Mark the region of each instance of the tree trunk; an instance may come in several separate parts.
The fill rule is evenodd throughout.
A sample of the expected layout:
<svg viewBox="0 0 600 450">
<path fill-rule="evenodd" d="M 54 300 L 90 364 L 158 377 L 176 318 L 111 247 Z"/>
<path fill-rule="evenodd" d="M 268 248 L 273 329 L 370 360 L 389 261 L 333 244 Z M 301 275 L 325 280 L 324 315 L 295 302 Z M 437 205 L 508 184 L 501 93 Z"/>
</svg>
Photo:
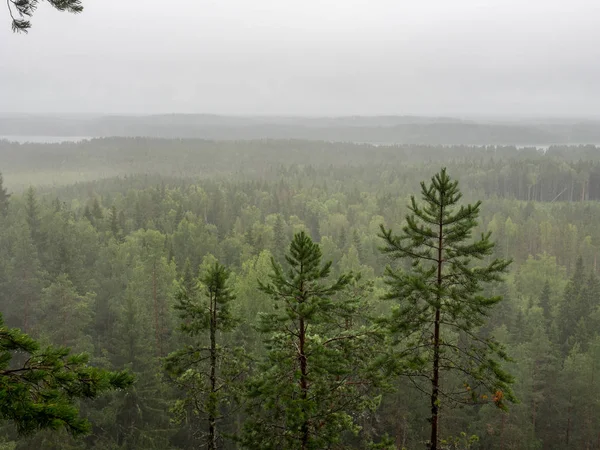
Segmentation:
<svg viewBox="0 0 600 450">
<path fill-rule="evenodd" d="M 438 242 L 437 279 L 438 292 L 437 297 L 437 302 L 435 313 L 433 348 L 434 352 L 433 359 L 433 365 L 431 403 L 431 427 L 430 450 L 438 450 L 439 406 L 439 373 L 440 351 L 440 331 L 441 309 L 441 298 L 440 291 L 442 283 L 443 231 L 443 203 L 440 207 L 440 216 Z"/>
<path fill-rule="evenodd" d="M 299 321 L 299 360 L 301 372 L 300 384 L 302 401 L 306 403 L 308 396 L 307 358 L 305 353 L 306 335 L 306 327 L 303 316 Z M 301 449 L 304 450 L 308 449 L 309 439 L 309 423 L 308 419 L 305 415 L 301 431 Z M 306 410 L 302 412 L 306 414 Z"/>
<path fill-rule="evenodd" d="M 506 414 L 502 411 L 501 420 L 500 440 L 500 450 L 504 450 L 505 448 L 505 443 L 504 432 L 505 426 Z"/>
<path fill-rule="evenodd" d="M 534 361 L 533 365 L 532 382 L 532 425 L 533 437 L 535 438 L 536 433 L 535 428 L 536 430 L 536 423 L 537 403 L 535 398 L 536 390 L 535 385 L 536 387 L 536 377 L 537 361 Z"/>
<path fill-rule="evenodd" d="M 156 267 L 156 262 L 153 266 L 152 277 L 153 300 L 154 306 L 155 332 L 156 348 L 157 356 L 160 357 L 162 356 L 162 350 L 161 335 L 159 313 L 159 308 L 157 290 Z"/>
<path fill-rule="evenodd" d="M 216 297 L 211 293 L 210 304 L 210 374 L 211 394 L 209 408 L 209 439 L 208 450 L 217 450 L 217 441 L 216 418 L 217 414 L 215 400 L 214 398 L 217 391 L 216 374 L 216 365 L 217 361 L 216 348 L 216 336 L 217 312 Z"/>
<path fill-rule="evenodd" d="M 566 438 L 566 447 L 568 450 L 569 446 L 570 437 L 571 425 L 571 400 L 572 396 L 570 394 L 569 401 L 569 405 L 567 413 L 568 415 L 567 419 Z"/>
</svg>

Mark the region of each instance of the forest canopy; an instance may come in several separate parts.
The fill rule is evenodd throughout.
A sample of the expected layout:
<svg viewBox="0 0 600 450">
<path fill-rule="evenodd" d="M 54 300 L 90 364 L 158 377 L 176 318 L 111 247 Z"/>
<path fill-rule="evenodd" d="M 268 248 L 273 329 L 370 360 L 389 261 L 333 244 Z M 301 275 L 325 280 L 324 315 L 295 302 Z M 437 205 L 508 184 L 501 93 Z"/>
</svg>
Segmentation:
<svg viewBox="0 0 600 450">
<path fill-rule="evenodd" d="M 301 141 L 257 141 L 226 143 L 115 138 L 56 145 L 2 143 L 3 183 L 0 192 L 0 307 L 8 330 L 17 328 L 43 346 L 67 347 L 93 370 L 133 374 L 135 383 L 89 401 L 74 401 L 79 417 L 92 425 L 87 436 L 76 438 L 63 431 L 42 430 L 23 437 L 9 420 L 1 429 L 4 442 L 12 448 L 171 449 L 206 448 L 323 448 L 325 441 L 350 448 L 422 449 L 431 438 L 432 405 L 439 407 L 436 448 L 595 448 L 600 392 L 594 367 L 600 351 L 597 263 L 600 209 L 596 200 L 598 151 L 594 146 L 554 147 L 545 152 L 504 147 L 374 146 Z M 451 180 L 433 182 L 457 205 L 448 220 L 448 258 L 459 258 L 441 274 L 449 280 L 461 278 L 466 289 L 427 282 L 431 268 L 413 258 L 434 258 L 427 250 L 434 233 L 411 216 L 434 222 L 436 197 L 428 187 L 442 160 Z M 434 332 L 438 305 L 440 309 L 439 398 L 432 403 L 431 376 L 436 350 L 426 336 Z M 270 441 L 261 440 L 275 426 L 289 431 Z M 48 185 L 72 169 L 79 178 Z M 464 364 L 463 352 L 473 358 L 485 357 L 482 365 Z M 26 154 L 44 156 L 28 167 Z M 186 154 L 185 165 L 168 158 Z M 23 176 L 33 185 L 18 187 Z"/>
</svg>

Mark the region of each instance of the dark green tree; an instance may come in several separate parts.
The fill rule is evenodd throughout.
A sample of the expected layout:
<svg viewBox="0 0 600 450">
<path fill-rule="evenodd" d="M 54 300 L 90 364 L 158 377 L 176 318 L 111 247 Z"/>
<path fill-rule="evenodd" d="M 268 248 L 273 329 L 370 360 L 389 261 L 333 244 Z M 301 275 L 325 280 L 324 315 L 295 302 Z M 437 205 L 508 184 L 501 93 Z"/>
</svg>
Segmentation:
<svg viewBox="0 0 600 450">
<path fill-rule="evenodd" d="M 542 309 L 545 321 L 547 327 L 551 322 L 552 318 L 551 297 L 551 289 L 550 284 L 547 280 L 545 283 L 539 299 L 539 305 Z"/>
<path fill-rule="evenodd" d="M 42 349 L 36 341 L 19 330 L 6 328 L 0 315 L 0 417 L 13 423 L 20 434 L 27 434 L 46 429 L 54 430 L 65 429 L 74 435 L 86 434 L 92 428 L 87 420 L 80 417 L 76 403 L 77 399 L 92 399 L 109 390 L 126 388 L 134 382 L 132 376 L 126 372 L 111 372 L 93 367 L 88 364 L 89 357 L 85 354 L 72 355 L 67 347 L 48 347 Z"/>
<path fill-rule="evenodd" d="M 33 15 L 41 0 L 7 0 L 8 11 L 12 20 L 12 30 L 15 32 L 23 32 L 27 33 L 31 27 L 31 23 L 29 19 Z M 83 11 L 82 0 L 46 0 L 51 6 L 60 11 L 65 11 L 73 13 L 79 13 Z"/>
<path fill-rule="evenodd" d="M 109 211 L 110 230 L 112 234 L 115 239 L 120 240 L 122 231 L 120 226 L 118 213 L 115 205 L 113 205 Z"/>
<path fill-rule="evenodd" d="M 259 282 L 260 289 L 273 298 L 275 310 L 261 315 L 258 329 L 265 336 L 266 354 L 259 364 L 257 374 L 248 382 L 249 417 L 244 426 L 242 447 L 252 449 L 323 449 L 338 445 L 346 432 L 358 432 L 356 420 L 363 412 L 378 405 L 378 397 L 371 392 L 378 378 L 370 356 L 374 354 L 373 341 L 377 335 L 373 329 L 355 318 L 362 302 L 362 296 L 349 294 L 354 275 L 344 274 L 330 281 L 331 262 L 323 263 L 320 249 L 304 231 L 294 236 L 286 256 L 286 271 L 272 258 L 271 283 Z"/>
<path fill-rule="evenodd" d="M 239 321 L 231 313 L 231 303 L 235 298 L 229 283 L 230 272 L 222 265 L 217 262 L 207 270 L 200 280 L 204 293 L 204 299 L 197 296 L 197 290 L 185 277 L 181 285 L 178 302 L 175 306 L 182 320 L 180 330 L 192 341 L 189 345 L 169 355 L 166 361 L 166 368 L 179 388 L 184 392 L 185 397 L 175 404 L 174 411 L 179 420 L 199 418 L 207 424 L 205 432 L 199 431 L 204 438 L 202 443 L 203 447 L 214 450 L 223 446 L 219 444 L 222 438 L 218 430 L 218 424 L 224 417 L 226 408 L 234 402 L 239 390 L 239 378 L 245 370 L 244 358 L 242 349 L 223 344 L 224 338 L 223 334 L 234 330 Z"/>
<path fill-rule="evenodd" d="M 40 225 L 41 221 L 40 216 L 40 209 L 35 190 L 31 185 L 26 192 L 25 197 L 25 208 L 27 224 L 29 225 L 29 230 L 31 234 L 32 239 L 37 247 L 40 245 Z"/>
<path fill-rule="evenodd" d="M 583 259 L 579 257 L 576 262 L 575 269 L 571 278 L 565 288 L 563 298 L 559 308 L 559 344 L 566 356 L 573 344 L 572 337 L 585 310 L 585 301 L 583 294 L 585 287 L 585 272 L 583 263 Z"/>
<path fill-rule="evenodd" d="M 580 293 L 578 301 L 573 307 L 577 312 L 579 318 L 576 326 L 572 333 L 572 340 L 574 344 L 579 344 L 582 350 L 587 350 L 589 343 L 597 334 L 600 316 L 598 307 L 600 295 L 600 279 L 592 272 L 587 278 L 585 284 Z"/>
<path fill-rule="evenodd" d="M 432 450 L 439 449 L 439 412 L 442 401 L 446 399 L 458 400 L 468 392 L 473 400 L 477 400 L 480 389 L 484 388 L 492 393 L 495 402 L 502 407 L 504 399 L 513 400 L 510 386 L 513 377 L 503 371 L 494 356 L 502 360 L 508 358 L 498 343 L 477 333 L 491 308 L 502 298 L 482 296 L 483 284 L 499 281 L 511 262 L 494 258 L 480 267 L 473 264 L 491 255 L 494 247 L 489 233 L 470 243 L 472 233 L 477 224 L 481 203 L 457 207 L 462 196 L 457 181 L 452 181 L 444 168 L 432 178 L 430 185 L 421 182 L 422 206 L 412 197 L 402 235 L 397 235 L 382 225 L 380 237 L 384 240 L 383 253 L 395 260 L 408 260 L 410 264 L 407 269 L 388 267 L 386 271 L 388 291 L 384 298 L 397 301 L 388 322 L 391 331 L 401 342 L 401 353 L 414 364 L 408 369 L 408 375 L 414 378 L 427 380 L 426 385 L 416 383 L 430 397 L 431 415 L 431 435 L 428 446 Z M 455 396 L 456 386 L 442 391 L 441 374 L 445 372 L 457 373 L 465 377 L 463 393 Z"/>
</svg>

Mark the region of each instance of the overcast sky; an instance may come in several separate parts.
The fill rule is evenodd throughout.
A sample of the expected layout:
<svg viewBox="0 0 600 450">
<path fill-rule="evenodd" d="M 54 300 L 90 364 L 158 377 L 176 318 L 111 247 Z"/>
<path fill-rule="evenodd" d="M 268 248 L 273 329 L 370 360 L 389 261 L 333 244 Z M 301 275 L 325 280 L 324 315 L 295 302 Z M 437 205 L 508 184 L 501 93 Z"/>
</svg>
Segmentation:
<svg viewBox="0 0 600 450">
<path fill-rule="evenodd" d="M 84 0 L 85 11 L 79 16 L 56 12 L 43 3 L 33 18 L 30 34 L 12 34 L 7 9 L 0 5 L 0 112 L 196 113 L 338 115 L 363 114 L 413 114 L 442 115 L 505 114 L 575 116 L 600 116 L 600 0 Z"/>
</svg>

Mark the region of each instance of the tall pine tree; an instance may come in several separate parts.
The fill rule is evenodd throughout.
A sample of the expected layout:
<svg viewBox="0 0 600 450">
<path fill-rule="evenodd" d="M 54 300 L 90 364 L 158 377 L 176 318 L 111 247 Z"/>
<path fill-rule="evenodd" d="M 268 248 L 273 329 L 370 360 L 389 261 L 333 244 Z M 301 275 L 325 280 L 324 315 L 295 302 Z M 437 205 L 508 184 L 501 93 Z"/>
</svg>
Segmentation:
<svg viewBox="0 0 600 450">
<path fill-rule="evenodd" d="M 384 298 L 397 302 L 388 321 L 389 329 L 401 341 L 400 352 L 413 364 L 406 369 L 418 387 L 429 395 L 431 408 L 429 449 L 439 449 L 440 430 L 439 419 L 440 406 L 444 400 L 462 401 L 468 393 L 473 400 L 484 399 L 488 396 L 479 392 L 483 388 L 492 392 L 493 400 L 500 406 L 505 398 L 513 399 L 510 387 L 513 378 L 503 371 L 493 356 L 505 360 L 506 355 L 497 343 L 478 334 L 478 330 L 491 308 L 500 301 L 502 297 L 485 297 L 482 293 L 484 283 L 500 281 L 502 274 L 510 263 L 496 258 L 479 267 L 473 263 L 492 255 L 494 246 L 489 233 L 472 242 L 471 235 L 476 226 L 481 202 L 458 207 L 461 196 L 457 181 L 452 181 L 443 168 L 428 184 L 421 183 L 422 206 L 412 196 L 402 235 L 396 235 L 381 225 L 381 237 L 384 241 L 382 251 L 394 260 L 408 260 L 410 264 L 407 269 L 388 267 L 386 272 L 388 291 Z M 457 373 L 464 377 L 463 394 L 455 395 L 457 386 L 451 386 L 452 377 L 443 380 L 441 375 L 446 372 Z"/>
<path fill-rule="evenodd" d="M 323 263 L 320 249 L 304 231 L 295 235 L 285 258 L 288 266 L 285 270 L 273 259 L 271 282 L 260 282 L 261 290 L 273 297 L 274 307 L 272 312 L 262 314 L 258 330 L 265 336 L 267 351 L 259 365 L 257 374 L 248 384 L 250 410 L 242 441 L 243 448 L 253 449 L 321 449 L 339 445 L 345 432 L 359 432 L 355 421 L 361 413 L 376 406 L 378 400 L 371 390 L 377 380 L 377 374 L 371 364 L 374 351 L 373 340 L 377 335 L 374 330 L 356 318 L 363 300 L 362 295 L 349 295 L 353 274 L 344 274 L 330 281 L 331 262 Z"/>
<path fill-rule="evenodd" d="M 180 289 L 178 302 L 175 307 L 183 321 L 179 329 L 191 339 L 191 343 L 183 348 L 169 355 L 166 362 L 166 367 L 177 385 L 184 393 L 184 398 L 175 404 L 174 410 L 179 419 L 192 419 L 186 421 L 194 422 L 193 418 L 199 418 L 206 423 L 206 428 L 196 433 L 202 436 L 202 447 L 212 450 L 222 448 L 222 436 L 218 429 L 218 424 L 223 420 L 227 407 L 232 404 L 239 390 L 239 378 L 245 369 L 243 350 L 223 344 L 223 333 L 231 332 L 239 322 L 231 313 L 231 303 L 235 297 L 229 285 L 230 272 L 222 265 L 217 262 L 207 270 L 200 280 L 205 292 L 204 298 L 198 298 L 196 287 L 184 279 Z"/>
</svg>

